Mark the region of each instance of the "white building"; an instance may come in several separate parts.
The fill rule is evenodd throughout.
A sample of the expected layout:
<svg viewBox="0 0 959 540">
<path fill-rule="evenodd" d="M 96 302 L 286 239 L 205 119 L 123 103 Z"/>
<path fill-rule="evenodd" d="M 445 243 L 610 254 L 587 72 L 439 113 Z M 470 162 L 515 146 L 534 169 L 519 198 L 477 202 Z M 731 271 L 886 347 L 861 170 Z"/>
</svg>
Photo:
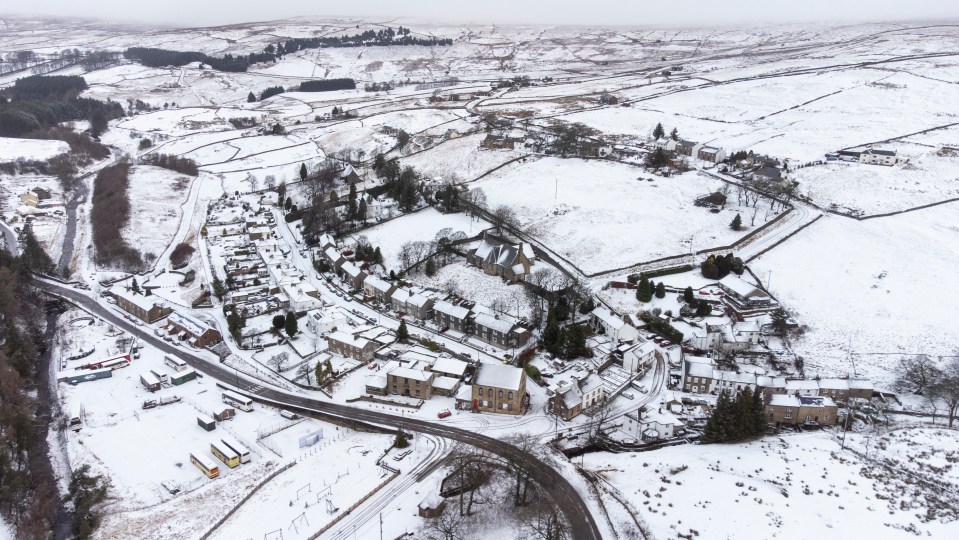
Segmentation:
<svg viewBox="0 0 959 540">
<path fill-rule="evenodd" d="M 624 418 L 622 430 L 632 437 L 645 443 L 673 438 L 684 429 L 685 425 L 675 416 L 665 409 L 649 409 L 643 407 L 636 411 L 628 413 Z"/>
<path fill-rule="evenodd" d="M 656 358 L 660 356 L 658 345 L 653 341 L 649 340 L 635 345 L 623 352 L 623 368 L 630 372 L 644 372 L 651 367 Z"/>
<path fill-rule="evenodd" d="M 623 318 L 615 314 L 604 306 L 600 306 L 591 311 L 591 321 L 595 331 L 605 333 L 610 339 L 621 342 L 635 342 L 639 336 L 639 331 L 634 327 L 626 323 Z"/>
</svg>

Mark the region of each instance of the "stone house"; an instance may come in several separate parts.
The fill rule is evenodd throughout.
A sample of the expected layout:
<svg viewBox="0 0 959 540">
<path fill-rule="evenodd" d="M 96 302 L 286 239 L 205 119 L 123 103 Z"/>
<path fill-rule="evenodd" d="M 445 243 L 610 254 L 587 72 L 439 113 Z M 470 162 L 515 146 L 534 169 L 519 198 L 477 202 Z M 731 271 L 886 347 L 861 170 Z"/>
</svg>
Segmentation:
<svg viewBox="0 0 959 540">
<path fill-rule="evenodd" d="M 523 414 L 526 403 L 526 375 L 523 369 L 506 365 L 488 364 L 483 364 L 478 370 L 472 389 L 473 410 L 477 412 L 488 412 L 513 415 Z"/>
</svg>

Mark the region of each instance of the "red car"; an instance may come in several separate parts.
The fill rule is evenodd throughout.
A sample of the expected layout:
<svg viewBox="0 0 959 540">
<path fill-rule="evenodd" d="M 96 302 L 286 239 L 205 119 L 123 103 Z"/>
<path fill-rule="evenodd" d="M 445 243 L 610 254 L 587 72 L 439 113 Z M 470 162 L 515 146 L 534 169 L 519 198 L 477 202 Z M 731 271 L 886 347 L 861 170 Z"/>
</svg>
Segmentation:
<svg viewBox="0 0 959 540">
<path fill-rule="evenodd" d="M 660 342 L 660 347 L 664 347 L 663 348 L 671 346 L 672 344 L 671 342 L 667 340 L 664 340 Z"/>
<path fill-rule="evenodd" d="M 697 292 L 699 293 L 697 294 L 709 296 L 711 294 L 707 291 L 701 290 Z"/>
<path fill-rule="evenodd" d="M 438 418 L 442 419 L 451 416 L 452 414 L 449 410 L 445 410 L 438 413 Z"/>
</svg>

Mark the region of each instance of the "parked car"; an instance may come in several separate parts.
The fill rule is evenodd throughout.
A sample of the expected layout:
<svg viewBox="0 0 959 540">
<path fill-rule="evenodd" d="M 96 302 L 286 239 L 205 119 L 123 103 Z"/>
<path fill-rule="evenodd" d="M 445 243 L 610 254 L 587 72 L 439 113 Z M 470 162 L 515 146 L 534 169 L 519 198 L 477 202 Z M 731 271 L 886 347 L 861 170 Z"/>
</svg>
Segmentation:
<svg viewBox="0 0 959 540">
<path fill-rule="evenodd" d="M 438 418 L 442 419 L 450 416 L 453 414 L 447 409 L 438 413 Z"/>
<path fill-rule="evenodd" d="M 634 395 L 630 393 L 626 392 L 623 392 L 622 395 L 624 397 L 631 400 L 634 399 Z"/>
<path fill-rule="evenodd" d="M 672 342 L 668 340 L 664 340 L 660 342 L 660 346 L 664 348 L 668 347 L 672 345 Z"/>
</svg>

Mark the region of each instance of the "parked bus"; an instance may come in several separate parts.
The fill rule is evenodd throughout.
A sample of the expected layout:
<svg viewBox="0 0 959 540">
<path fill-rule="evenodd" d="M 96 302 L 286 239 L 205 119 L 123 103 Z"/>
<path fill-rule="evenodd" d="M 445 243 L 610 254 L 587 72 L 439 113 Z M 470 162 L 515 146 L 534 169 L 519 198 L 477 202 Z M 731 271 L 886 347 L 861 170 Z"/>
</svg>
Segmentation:
<svg viewBox="0 0 959 540">
<path fill-rule="evenodd" d="M 201 451 L 193 451 L 190 455 L 191 462 L 206 475 L 210 479 L 215 478 L 219 476 L 219 470 L 217 465 L 207 457 L 205 453 Z"/>
<path fill-rule="evenodd" d="M 129 366 L 131 362 L 127 357 L 122 357 L 115 359 L 106 361 L 101 364 L 102 369 L 109 369 L 114 370 L 123 368 Z"/>
<path fill-rule="evenodd" d="M 234 407 L 248 412 L 253 410 L 253 403 L 252 399 L 240 395 L 231 391 L 227 390 L 222 392 L 222 401 L 225 403 Z"/>
<path fill-rule="evenodd" d="M 213 454 L 225 464 L 231 468 L 237 467 L 240 463 L 240 458 L 237 452 L 234 451 L 223 443 L 214 441 L 210 444 L 210 449 Z"/>
<path fill-rule="evenodd" d="M 129 354 L 89 363 L 84 367 L 87 369 L 92 369 L 92 370 L 105 368 L 121 360 L 125 360 L 126 363 L 117 367 L 111 369 L 116 369 L 120 367 L 126 367 L 130 362 L 130 355 Z"/>
<path fill-rule="evenodd" d="M 189 367 L 186 362 L 176 357 L 164 356 L 164 363 L 175 371 L 185 371 Z"/>
<path fill-rule="evenodd" d="M 227 447 L 235 452 L 240 457 L 240 463 L 250 463 L 250 451 L 231 437 L 225 435 L 221 437 L 221 442 Z"/>
</svg>

